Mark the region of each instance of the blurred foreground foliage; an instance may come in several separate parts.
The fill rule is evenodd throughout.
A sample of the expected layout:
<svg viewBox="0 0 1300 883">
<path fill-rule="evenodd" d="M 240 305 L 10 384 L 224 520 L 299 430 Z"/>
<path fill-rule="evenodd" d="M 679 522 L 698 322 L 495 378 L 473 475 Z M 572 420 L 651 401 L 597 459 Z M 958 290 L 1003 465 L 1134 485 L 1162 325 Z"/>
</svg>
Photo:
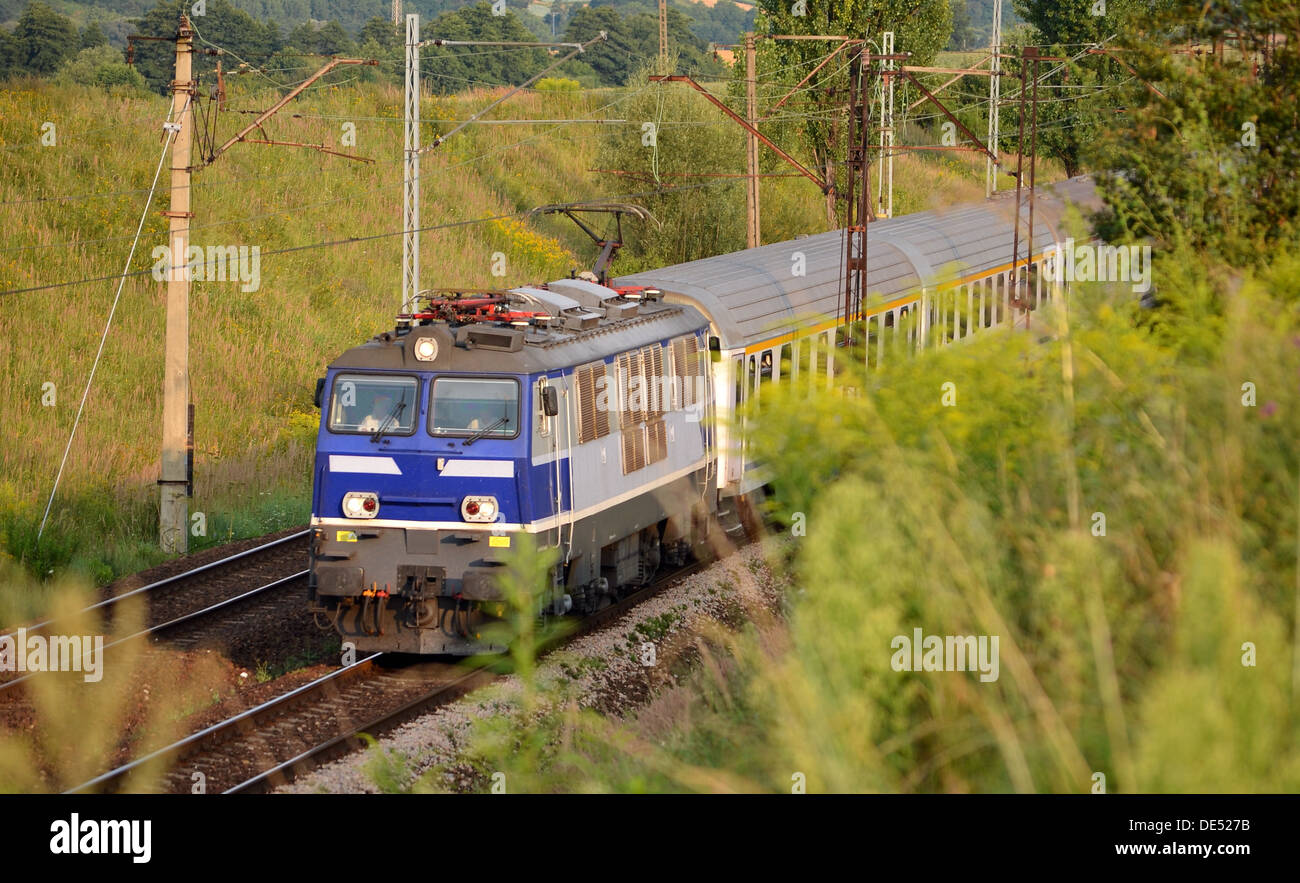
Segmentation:
<svg viewBox="0 0 1300 883">
<path fill-rule="evenodd" d="M 777 524 L 806 523 L 806 533 L 768 544 L 770 569 L 790 584 L 786 616 L 777 623 L 759 614 L 740 632 L 708 635 L 690 681 L 620 720 L 578 708 L 562 687 L 529 680 L 508 716 L 483 724 L 466 753 L 487 788 L 492 771 L 504 772 L 511 791 L 787 791 L 805 781 L 807 791 L 1086 792 L 1105 791 L 1293 791 L 1300 787 L 1300 662 L 1295 635 L 1300 405 L 1300 258 L 1284 256 L 1251 277 L 1213 271 L 1175 272 L 1196 262 L 1181 255 L 1157 270 L 1157 279 L 1187 281 L 1179 296 L 1208 310 L 1202 323 L 1164 324 L 1126 292 L 1076 285 L 1069 309 L 1040 309 L 1030 333 L 1001 331 L 864 374 L 848 350 L 839 350 L 835 389 L 765 385 L 761 411 L 749 415 L 755 455 L 771 465 L 771 518 Z M 927 635 L 994 635 L 1000 638 L 1000 678 L 984 683 L 977 672 L 896 672 L 890 640 L 917 628 Z M 955 384 L 956 405 L 942 404 L 946 383 Z"/>
<path fill-rule="evenodd" d="M 0 558 L 0 621 L 3 635 L 26 639 L 30 649 L 33 636 L 16 631 L 22 623 L 53 622 L 41 635 L 50 640 L 49 661 L 54 659 L 54 640 L 100 638 L 101 646 L 81 644 L 92 656 L 77 655 L 83 670 L 35 673 L 1 693 L 5 726 L 0 732 L 0 794 L 56 792 L 72 789 L 132 758 L 141 758 L 185 735 L 183 716 L 212 703 L 215 689 L 222 684 L 220 663 L 212 656 L 170 658 L 144 640 L 122 640 L 144 629 L 145 605 L 142 598 L 126 599 L 115 605 L 111 621 L 103 616 L 103 609 L 86 609 L 100 598 L 85 580 L 67 576 L 39 582 L 16 563 Z M 144 760 L 119 784 L 123 792 L 153 792 L 167 771 L 165 759 Z M 6 682 L 19 675 L 6 671 Z"/>
</svg>

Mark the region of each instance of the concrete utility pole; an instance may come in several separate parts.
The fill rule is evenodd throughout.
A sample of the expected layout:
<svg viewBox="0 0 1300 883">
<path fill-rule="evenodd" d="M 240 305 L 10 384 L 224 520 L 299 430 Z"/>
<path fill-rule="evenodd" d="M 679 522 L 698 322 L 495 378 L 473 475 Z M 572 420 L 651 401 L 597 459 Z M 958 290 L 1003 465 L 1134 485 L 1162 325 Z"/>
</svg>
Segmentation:
<svg viewBox="0 0 1300 883">
<path fill-rule="evenodd" d="M 392 5 L 392 22 L 395 27 L 400 27 L 402 23 L 402 0 L 393 0 Z"/>
<path fill-rule="evenodd" d="M 658 4 L 659 24 L 659 55 L 661 62 L 666 62 L 667 58 L 667 5 L 666 0 L 659 0 Z"/>
<path fill-rule="evenodd" d="M 172 147 L 170 208 L 162 213 L 169 218 L 170 267 L 167 286 L 163 400 L 163 432 L 160 487 L 160 540 L 163 551 L 170 554 L 181 554 L 187 551 L 188 493 L 188 416 L 189 404 L 188 329 L 189 272 L 186 263 L 191 217 L 191 151 L 194 131 L 192 102 L 195 90 L 192 77 L 193 35 L 188 18 L 181 15 L 175 53 L 175 77 L 173 83 L 172 122 L 179 125 Z"/>
<path fill-rule="evenodd" d="M 987 143 L 989 151 L 996 157 L 999 153 L 1000 76 L 1001 72 L 1000 50 L 1002 15 L 1002 0 L 994 0 L 993 11 L 993 23 L 990 48 L 991 56 L 990 99 Z M 986 197 L 991 197 L 997 190 L 997 164 L 992 156 L 986 159 Z"/>
<path fill-rule="evenodd" d="M 184 554 L 188 547 L 188 498 L 192 492 L 193 424 L 190 400 L 188 361 L 190 270 L 188 263 L 189 231 L 194 214 L 191 208 L 192 148 L 194 141 L 197 85 L 193 77 L 193 32 L 188 18 L 182 14 L 175 40 L 175 72 L 171 118 L 167 125 L 175 134 L 172 149 L 170 208 L 161 213 L 169 219 L 169 242 L 170 262 L 167 284 L 163 396 L 163 439 L 161 460 L 159 533 L 161 549 L 168 554 Z M 246 137 L 317 80 L 339 65 L 375 63 L 355 59 L 334 58 L 205 158 L 208 165 Z M 324 146 L 262 140 L 256 143 L 317 147 Z"/>
<path fill-rule="evenodd" d="M 746 117 L 750 130 L 747 134 L 746 154 L 747 174 L 746 208 L 747 212 L 747 248 L 754 248 L 761 244 L 758 163 L 758 139 L 753 130 L 757 122 L 756 77 L 756 46 L 755 37 L 752 32 L 746 32 L 744 39 L 744 48 L 746 60 Z"/>
</svg>

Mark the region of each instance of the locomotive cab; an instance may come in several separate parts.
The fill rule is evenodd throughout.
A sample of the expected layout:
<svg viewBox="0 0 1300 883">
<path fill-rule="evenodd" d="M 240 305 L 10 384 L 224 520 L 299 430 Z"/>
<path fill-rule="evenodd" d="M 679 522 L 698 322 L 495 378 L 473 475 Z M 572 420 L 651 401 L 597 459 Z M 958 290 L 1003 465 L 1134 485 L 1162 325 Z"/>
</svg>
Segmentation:
<svg viewBox="0 0 1300 883">
<path fill-rule="evenodd" d="M 446 327 L 436 326 L 383 335 L 338 359 L 324 379 L 313 496 L 314 531 L 311 593 L 319 613 L 329 616 L 343 636 L 362 650 L 384 649 L 420 653 L 464 653 L 503 648 L 477 646 L 479 637 L 469 626 L 486 601 L 501 606 L 491 572 L 520 524 L 529 439 L 521 426 L 527 395 L 526 377 L 481 371 L 491 349 L 460 346 Z"/>
<path fill-rule="evenodd" d="M 523 531 L 562 553 L 538 612 L 597 609 L 627 587 L 645 584 L 662 560 L 679 561 L 691 546 L 707 481 L 709 433 L 700 419 L 704 317 L 690 308 L 634 300 L 596 285 L 587 304 L 553 290 L 529 289 L 430 300 L 426 310 L 404 318 L 408 323 L 345 352 L 329 366 L 319 393 L 322 410 L 313 479 L 312 555 L 309 582 L 313 610 L 359 650 L 461 655 L 505 651 L 483 627 L 503 615 L 506 601 L 498 583 L 504 559 Z M 629 383 L 648 388 L 662 379 L 677 380 L 682 393 L 627 398 Z"/>
</svg>

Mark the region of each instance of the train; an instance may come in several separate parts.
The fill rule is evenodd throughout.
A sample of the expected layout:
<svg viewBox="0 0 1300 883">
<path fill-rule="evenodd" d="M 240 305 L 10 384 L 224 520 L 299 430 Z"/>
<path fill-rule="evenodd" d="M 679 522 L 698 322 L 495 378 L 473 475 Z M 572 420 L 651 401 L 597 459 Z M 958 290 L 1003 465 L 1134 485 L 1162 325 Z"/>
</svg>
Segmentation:
<svg viewBox="0 0 1300 883">
<path fill-rule="evenodd" d="M 1004 330 L 1016 314 L 1061 296 L 1063 286 L 1039 271 L 1066 237 L 1067 205 L 1094 208 L 1098 200 L 1089 178 L 1038 188 L 1032 245 L 1020 206 L 1022 265 L 1013 275 L 1011 249 L 1017 225 L 1013 196 L 870 223 L 866 296 L 856 316 L 843 315 L 845 231 L 838 230 L 607 280 L 571 278 L 503 291 L 429 291 L 397 325 L 330 361 L 315 391 L 321 417 L 313 474 L 309 598 L 311 610 L 358 650 L 461 657 L 507 650 L 487 627 L 503 613 L 502 567 L 521 535 L 557 550 L 556 564 L 536 603 L 538 616 L 587 615 L 650 583 L 662 569 L 681 566 L 756 523 L 765 474 L 744 439 L 746 404 L 761 398 L 769 384 L 832 384 L 838 362 L 851 350 L 873 371 L 894 355 Z"/>
</svg>

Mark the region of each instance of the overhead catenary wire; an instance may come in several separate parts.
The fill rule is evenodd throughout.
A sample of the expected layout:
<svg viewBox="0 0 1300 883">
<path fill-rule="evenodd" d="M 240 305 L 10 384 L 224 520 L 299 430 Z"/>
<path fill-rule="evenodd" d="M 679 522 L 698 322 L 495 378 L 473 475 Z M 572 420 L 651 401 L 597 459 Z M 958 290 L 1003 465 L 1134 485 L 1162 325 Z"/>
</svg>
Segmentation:
<svg viewBox="0 0 1300 883">
<path fill-rule="evenodd" d="M 174 136 L 179 130 L 179 126 L 173 127 L 170 108 L 164 126 L 165 135 L 149 195 L 143 207 L 135 236 L 118 282 L 116 293 L 108 314 L 98 347 L 54 482 L 38 529 L 37 540 L 42 536 L 83 413 L 125 283 L 129 271 L 154 195 L 161 172 Z M 181 117 L 190 111 L 192 96 L 181 110 Z"/>
</svg>

